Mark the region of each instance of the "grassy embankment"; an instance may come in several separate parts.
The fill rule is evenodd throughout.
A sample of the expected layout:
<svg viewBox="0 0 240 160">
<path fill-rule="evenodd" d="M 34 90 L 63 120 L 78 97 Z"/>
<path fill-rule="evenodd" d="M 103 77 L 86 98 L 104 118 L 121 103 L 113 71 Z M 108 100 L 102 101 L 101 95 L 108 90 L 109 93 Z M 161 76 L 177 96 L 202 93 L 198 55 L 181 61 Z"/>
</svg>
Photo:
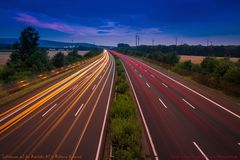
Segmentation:
<svg viewBox="0 0 240 160">
<path fill-rule="evenodd" d="M 137 112 L 136 110 L 134 101 L 130 92 L 130 88 L 129 88 L 125 74 L 124 69 L 119 58 L 115 57 L 116 63 L 117 79 L 115 89 L 115 96 L 113 104 L 110 111 L 110 132 L 112 147 L 112 159 L 127 159 L 131 160 L 134 159 L 142 159 L 142 135 L 140 122 L 137 116 Z"/>
</svg>

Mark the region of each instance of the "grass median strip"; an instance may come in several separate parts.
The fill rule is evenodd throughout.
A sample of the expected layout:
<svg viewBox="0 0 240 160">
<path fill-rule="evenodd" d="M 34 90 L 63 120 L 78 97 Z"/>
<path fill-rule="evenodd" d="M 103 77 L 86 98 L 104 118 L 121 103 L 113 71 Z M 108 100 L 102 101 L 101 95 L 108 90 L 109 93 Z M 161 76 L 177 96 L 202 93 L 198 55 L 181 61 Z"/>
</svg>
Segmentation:
<svg viewBox="0 0 240 160">
<path fill-rule="evenodd" d="M 125 74 L 124 69 L 119 58 L 115 57 L 116 61 L 117 80 L 115 88 L 115 98 L 112 107 L 110 111 L 110 131 L 112 146 L 112 159 L 142 159 L 142 135 L 140 122 L 137 116 L 137 112 L 135 106 L 134 101 L 130 92 L 130 91 Z"/>
</svg>

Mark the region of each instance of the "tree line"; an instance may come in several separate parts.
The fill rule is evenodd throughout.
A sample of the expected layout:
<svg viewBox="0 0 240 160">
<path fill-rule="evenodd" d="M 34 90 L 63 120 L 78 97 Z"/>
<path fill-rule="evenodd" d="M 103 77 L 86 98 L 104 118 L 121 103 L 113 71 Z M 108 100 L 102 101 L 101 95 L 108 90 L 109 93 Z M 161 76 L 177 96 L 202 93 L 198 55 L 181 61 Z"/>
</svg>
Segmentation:
<svg viewBox="0 0 240 160">
<path fill-rule="evenodd" d="M 20 35 L 19 43 L 15 43 L 13 46 L 14 51 L 10 54 L 10 59 L 0 70 L 0 80 L 3 82 L 10 82 L 22 79 L 29 76 L 57 68 L 62 67 L 89 57 L 93 56 L 102 52 L 102 49 L 94 49 L 84 56 L 79 55 L 77 48 L 65 55 L 61 52 L 56 53 L 53 58 L 50 58 L 46 49 L 39 47 L 39 39 L 40 37 L 38 31 L 32 27 L 25 27 Z"/>
<path fill-rule="evenodd" d="M 140 55 L 147 54 L 160 51 L 164 53 L 172 52 L 176 52 L 180 55 L 190 55 L 205 56 L 209 56 L 228 57 L 240 57 L 240 46 L 238 45 L 219 46 L 215 46 L 211 45 L 212 46 L 193 45 L 189 45 L 185 44 L 181 45 L 169 45 L 171 46 L 161 45 L 151 46 L 143 45 L 136 47 L 131 47 L 127 44 L 121 44 L 123 43 L 119 44 L 117 48 L 125 51 L 130 53 L 134 51 L 136 54 Z"/>
</svg>

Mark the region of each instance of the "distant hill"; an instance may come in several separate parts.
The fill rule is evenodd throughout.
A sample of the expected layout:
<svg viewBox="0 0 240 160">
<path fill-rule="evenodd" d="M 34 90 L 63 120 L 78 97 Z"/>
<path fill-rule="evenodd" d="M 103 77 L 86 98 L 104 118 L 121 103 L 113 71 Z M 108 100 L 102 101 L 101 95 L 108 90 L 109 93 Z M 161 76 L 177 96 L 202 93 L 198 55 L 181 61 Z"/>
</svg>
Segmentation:
<svg viewBox="0 0 240 160">
<path fill-rule="evenodd" d="M 96 48 L 109 48 L 109 46 L 98 46 L 93 44 L 87 43 L 72 43 L 62 42 L 46 40 L 40 40 L 40 44 L 39 45 L 40 47 L 49 48 L 74 48 L 76 47 L 82 49 L 86 48 L 87 49 L 94 48 L 98 47 Z M 18 42 L 18 39 L 14 38 L 0 38 L 0 48 L 11 48 L 11 47 L 14 43 Z"/>
<path fill-rule="evenodd" d="M 40 47 L 53 48 L 67 48 L 80 47 L 84 47 L 95 48 L 99 46 L 93 44 L 87 43 L 74 43 L 60 42 L 54 41 L 44 40 L 40 40 Z"/>
</svg>

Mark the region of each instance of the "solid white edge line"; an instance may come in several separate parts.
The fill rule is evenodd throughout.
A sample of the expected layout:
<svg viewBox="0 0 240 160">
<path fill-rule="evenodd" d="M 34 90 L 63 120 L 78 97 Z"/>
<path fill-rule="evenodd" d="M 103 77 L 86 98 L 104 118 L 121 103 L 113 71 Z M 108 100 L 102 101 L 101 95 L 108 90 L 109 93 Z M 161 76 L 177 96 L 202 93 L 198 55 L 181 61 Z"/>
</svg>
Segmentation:
<svg viewBox="0 0 240 160">
<path fill-rule="evenodd" d="M 96 83 L 92 89 L 93 91 L 95 89 L 96 85 Z"/>
<path fill-rule="evenodd" d="M 75 118 L 77 116 L 79 112 L 82 108 L 84 104 L 82 104 L 79 108 L 75 114 Z"/>
<path fill-rule="evenodd" d="M 146 123 L 145 117 L 144 116 L 139 102 L 134 88 L 130 78 L 127 70 L 126 69 L 124 64 L 122 63 L 123 66 L 129 81 L 134 95 L 139 109 L 141 117 L 142 117 L 143 122 L 146 132 L 148 136 L 148 138 L 150 142 L 150 144 L 152 148 L 155 159 L 156 160 L 158 160 L 159 159 L 157 154 L 156 151 L 155 147 L 153 143 L 152 138 L 149 131 L 148 127 Z"/>
<path fill-rule="evenodd" d="M 115 75 L 115 62 L 113 65 L 113 69 L 114 71 L 111 84 L 111 88 L 108 99 L 107 106 L 105 114 L 102 128 L 100 137 L 98 145 L 98 147 L 96 155 L 95 160 L 98 160 L 99 159 L 100 151 L 102 143 L 103 135 L 106 124 L 107 115 L 109 108 L 111 97 L 113 88 L 113 84 Z"/>
<path fill-rule="evenodd" d="M 150 88 L 150 86 L 146 81 L 146 85 Z"/>
<path fill-rule="evenodd" d="M 167 88 L 169 87 L 164 83 L 162 83 L 163 86 Z"/>
<path fill-rule="evenodd" d="M 193 143 L 195 146 L 203 156 L 206 160 L 210 160 L 209 159 L 201 149 L 197 144 L 198 143 L 194 142 Z"/>
<path fill-rule="evenodd" d="M 167 108 L 166 104 L 159 98 L 159 100 L 164 107 Z"/>
<path fill-rule="evenodd" d="M 137 61 L 141 63 L 149 68 L 153 69 L 154 70 L 164 76 L 178 84 L 191 91 L 203 98 L 214 104 L 227 112 L 228 112 L 236 117 L 240 119 L 240 115 L 237 114 L 229 110 L 216 102 L 215 102 L 212 100 L 208 98 L 194 90 L 186 86 L 180 82 L 179 82 L 176 80 L 157 70 L 152 67 L 147 65 L 140 61 L 136 60 Z"/>
<path fill-rule="evenodd" d="M 56 102 L 56 104 L 52 106 L 49 110 L 45 112 L 42 116 L 43 117 L 50 111 L 58 104 Z"/>
<path fill-rule="evenodd" d="M 182 99 L 184 102 L 194 109 L 195 109 L 195 107 L 187 101 L 184 99 Z"/>
</svg>

